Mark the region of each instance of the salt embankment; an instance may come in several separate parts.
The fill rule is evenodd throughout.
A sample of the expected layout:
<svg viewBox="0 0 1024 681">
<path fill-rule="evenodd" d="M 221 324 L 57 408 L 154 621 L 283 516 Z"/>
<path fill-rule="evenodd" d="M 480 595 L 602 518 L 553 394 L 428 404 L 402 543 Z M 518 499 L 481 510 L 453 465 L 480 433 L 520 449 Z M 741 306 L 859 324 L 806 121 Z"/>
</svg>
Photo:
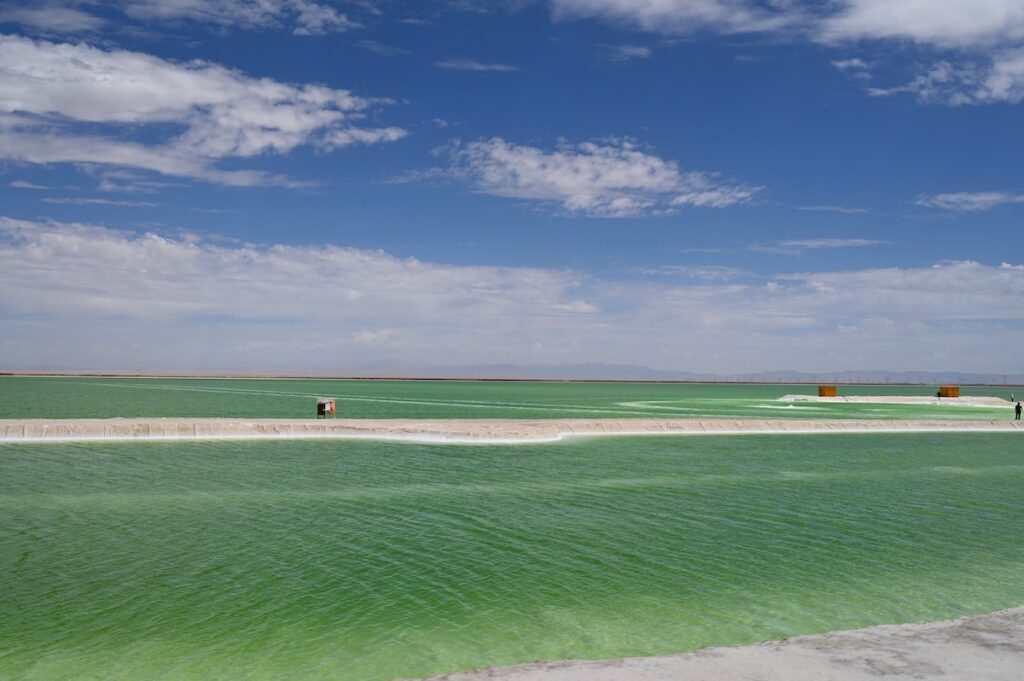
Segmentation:
<svg viewBox="0 0 1024 681">
<path fill-rule="evenodd" d="M 941 398 L 934 396 L 856 396 L 858 395 L 830 397 L 796 394 L 790 394 L 780 397 L 778 401 L 791 402 L 853 403 L 880 404 L 888 404 L 979 407 L 997 407 L 1012 408 L 1015 403 L 1003 398 L 987 396 L 973 396 L 954 398 Z"/>
<path fill-rule="evenodd" d="M 713 648 L 672 656 L 591 661 L 572 660 L 487 669 L 434 677 L 433 681 L 741 681 L 875 681 L 879 679 L 930 681 L 1019 681 L 1024 673 L 1024 606 L 993 613 L 947 621 L 922 624 L 878 626 L 864 629 L 801 637 L 734 648 Z"/>
<path fill-rule="evenodd" d="M 0 420 L 0 442 L 33 442 L 129 440 L 274 439 L 332 438 L 349 439 L 402 440 L 425 442 L 550 442 L 573 436 L 614 435 L 695 435 L 855 433 L 992 432 L 1024 432 L 1024 423 L 1008 420 L 889 420 L 825 419 L 562 419 L 540 420 L 490 419 L 329 419 L 155 418 L 115 418 L 111 419 L 34 419 Z"/>
</svg>

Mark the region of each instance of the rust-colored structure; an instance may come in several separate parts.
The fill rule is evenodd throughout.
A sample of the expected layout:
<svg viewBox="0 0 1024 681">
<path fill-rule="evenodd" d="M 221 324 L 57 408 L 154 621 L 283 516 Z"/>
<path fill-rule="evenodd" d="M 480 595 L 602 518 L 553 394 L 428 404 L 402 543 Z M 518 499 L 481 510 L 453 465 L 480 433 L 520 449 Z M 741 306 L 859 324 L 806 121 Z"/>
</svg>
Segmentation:
<svg viewBox="0 0 1024 681">
<path fill-rule="evenodd" d="M 959 386 L 940 386 L 938 394 L 939 398 L 960 398 L 960 390 Z"/>
<path fill-rule="evenodd" d="M 837 397 L 837 385 L 818 385 L 818 397 Z"/>
</svg>

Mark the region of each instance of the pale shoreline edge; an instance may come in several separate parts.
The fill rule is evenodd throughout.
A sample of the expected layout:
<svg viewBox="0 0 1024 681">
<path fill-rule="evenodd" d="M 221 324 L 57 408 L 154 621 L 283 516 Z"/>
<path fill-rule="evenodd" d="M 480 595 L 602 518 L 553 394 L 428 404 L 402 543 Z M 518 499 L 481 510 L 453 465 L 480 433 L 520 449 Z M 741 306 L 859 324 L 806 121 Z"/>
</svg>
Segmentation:
<svg viewBox="0 0 1024 681">
<path fill-rule="evenodd" d="M 430 677 L 423 681 L 748 681 L 752 679 L 798 681 L 873 681 L 880 677 L 932 681 L 1019 681 L 1024 663 L 1024 605 L 1013 608 L 949 620 L 912 624 L 889 624 L 731 647 L 706 648 L 691 652 L 651 657 L 632 657 L 601 660 L 564 660 L 485 668 Z"/>
<path fill-rule="evenodd" d="M 801 435 L 818 434 L 1024 432 L 1024 425 L 1017 421 L 801 419 L 562 419 L 540 420 L 490 419 L 392 419 L 370 420 L 257 419 L 119 418 L 110 419 L 0 419 L 0 443 L 32 443 L 127 441 L 251 440 L 295 440 L 318 439 L 397 441 L 430 444 L 534 444 L 556 442 L 575 437 L 732 435 L 779 434 Z"/>
</svg>

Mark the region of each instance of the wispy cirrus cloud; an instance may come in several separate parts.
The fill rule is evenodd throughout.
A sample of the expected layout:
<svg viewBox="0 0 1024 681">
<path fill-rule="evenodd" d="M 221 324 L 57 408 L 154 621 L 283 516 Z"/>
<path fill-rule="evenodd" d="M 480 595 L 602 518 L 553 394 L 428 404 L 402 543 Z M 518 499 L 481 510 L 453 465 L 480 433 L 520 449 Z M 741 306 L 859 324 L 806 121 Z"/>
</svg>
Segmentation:
<svg viewBox="0 0 1024 681">
<path fill-rule="evenodd" d="M 252 29 L 281 28 L 288 27 L 296 35 L 318 35 L 349 30 L 360 27 L 359 23 L 352 20 L 329 4 L 305 0 L 122 0 L 121 7 L 127 15 L 148 21 L 171 20 L 188 20 L 193 22 Z"/>
<path fill-rule="evenodd" d="M 915 203 L 920 206 L 936 208 L 957 212 L 974 212 L 985 211 L 1003 205 L 1024 204 L 1024 194 L 1004 192 L 954 192 L 919 196 Z"/>
<path fill-rule="evenodd" d="M 618 45 L 608 45 L 604 46 L 608 59 L 612 61 L 623 62 L 638 59 L 645 59 L 651 56 L 653 50 L 649 47 L 640 45 L 624 44 Z"/>
<path fill-rule="evenodd" d="M 9 186 L 13 188 L 23 189 L 40 190 L 50 189 L 47 186 L 23 180 L 16 180 L 9 183 Z"/>
<path fill-rule="evenodd" d="M 858 58 L 849 58 L 851 59 L 836 60 L 831 62 L 836 69 L 846 72 L 851 71 L 860 71 L 868 68 L 868 65 L 862 60 Z"/>
<path fill-rule="evenodd" d="M 369 39 L 365 39 L 354 42 L 356 46 L 362 49 L 379 56 L 390 57 L 395 57 L 406 56 L 412 54 L 410 50 L 400 47 L 379 42 L 379 41 Z"/>
<path fill-rule="evenodd" d="M 94 205 L 128 207 L 155 207 L 161 205 L 157 203 L 141 201 L 118 200 L 90 197 L 52 197 L 42 199 L 43 202 L 53 204 L 76 205 Z"/>
<path fill-rule="evenodd" d="M 750 270 L 733 266 L 711 265 L 665 265 L 655 267 L 635 268 L 635 272 L 646 275 L 664 277 L 672 277 L 710 281 L 728 281 L 746 277 L 752 274 Z"/>
<path fill-rule="evenodd" d="M 1005 348 L 1024 344 L 1024 266 L 956 262 L 924 267 L 793 273 L 714 280 L 728 271 L 678 270 L 674 276 L 622 281 L 578 270 L 445 264 L 332 245 L 236 244 L 203 237 L 121 231 L 101 226 L 0 218 L 0 310 L 4 310 L 4 367 L 126 368 L 144 366 L 183 370 L 351 370 L 354 356 L 381 366 L 421 367 L 464 364 L 588 362 L 643 363 L 660 368 L 730 373 L 771 369 L 833 370 L 855 366 L 912 369 L 974 370 L 1006 371 Z M 337 304 L 323 305 L 323 298 L 309 292 L 329 290 Z"/>
<path fill-rule="evenodd" d="M 722 182 L 715 173 L 682 170 L 677 163 L 643 151 L 630 141 L 590 142 L 575 145 L 564 143 L 552 151 L 508 142 L 499 137 L 454 145 L 450 151 L 452 166 L 449 173 L 471 183 L 479 191 L 500 196 L 534 200 L 555 204 L 565 213 L 617 218 L 664 214 L 685 207 L 722 208 L 750 200 L 762 188 Z"/>
<path fill-rule="evenodd" d="M 512 72 L 519 71 L 520 67 L 498 63 L 491 63 L 468 59 L 447 59 L 435 62 L 436 67 L 449 70 L 471 71 L 484 72 Z"/>
<path fill-rule="evenodd" d="M 809 205 L 807 206 L 796 206 L 796 210 L 819 212 L 832 212 L 844 214 L 865 214 L 870 211 L 864 208 L 835 205 Z"/>
<path fill-rule="evenodd" d="M 769 243 L 749 245 L 747 250 L 758 252 L 788 255 L 802 255 L 808 251 L 832 249 L 869 247 L 884 244 L 889 242 L 879 240 L 861 239 L 821 238 L 817 239 L 806 239 L 784 240 Z"/>
<path fill-rule="evenodd" d="M 882 87 L 869 88 L 868 93 L 873 96 L 889 96 L 901 94 L 912 94 L 923 103 L 956 106 L 986 104 L 1002 102 L 1016 104 L 1024 100 L 1024 48 L 999 52 L 982 60 L 957 63 L 945 60 L 937 62 L 905 84 L 886 88 Z"/>
<path fill-rule="evenodd" d="M 347 31 L 361 27 L 360 23 L 350 18 L 329 3 L 306 0 L 113 0 L 104 4 L 107 10 L 118 12 L 128 19 L 148 24 L 174 22 L 189 22 L 199 25 L 246 30 L 286 30 L 298 35 L 320 35 Z M 0 23 L 15 23 L 27 28 L 50 33 L 78 33 L 97 30 L 107 23 L 105 19 L 90 12 L 95 3 L 78 0 L 46 0 L 42 3 L 25 0 L 11 0 L 9 8 L 0 11 Z"/>
<path fill-rule="evenodd" d="M 623 23 L 656 33 L 673 34 L 684 34 L 702 31 L 714 31 L 724 33 L 748 33 L 778 31 L 800 22 L 802 14 L 799 6 L 792 2 L 776 2 L 764 3 L 753 0 L 660 0 L 653 2 L 646 0 L 548 0 L 555 19 L 580 18 L 598 18 Z"/>
<path fill-rule="evenodd" d="M 388 101 L 357 96 L 348 91 L 315 84 L 295 85 L 249 76 L 235 70 L 204 61 L 177 63 L 142 53 L 123 50 L 105 50 L 83 44 L 56 43 L 11 36 L 0 36 L 0 158 L 31 163 L 89 163 L 137 169 L 231 185 L 290 184 L 289 180 L 253 170 L 218 168 L 219 161 L 287 153 L 306 144 L 327 152 L 354 143 L 369 144 L 398 140 L 407 133 L 398 127 L 366 127 L 361 123 L 367 112 Z M 148 126 L 164 139 L 153 142 L 132 134 Z"/>
</svg>

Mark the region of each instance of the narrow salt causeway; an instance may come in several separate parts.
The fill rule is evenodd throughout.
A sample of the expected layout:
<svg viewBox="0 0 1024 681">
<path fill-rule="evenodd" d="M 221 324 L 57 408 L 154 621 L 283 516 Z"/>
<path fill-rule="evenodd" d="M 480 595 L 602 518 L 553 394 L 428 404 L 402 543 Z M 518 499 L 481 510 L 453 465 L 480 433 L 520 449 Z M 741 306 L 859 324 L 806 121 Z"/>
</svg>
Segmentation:
<svg viewBox="0 0 1024 681">
<path fill-rule="evenodd" d="M 540 420 L 492 419 L 361 419 L 270 419 L 116 418 L 112 419 L 34 419 L 0 420 L 0 442 L 32 442 L 134 440 L 275 439 L 333 438 L 346 439 L 403 440 L 423 442 L 478 443 L 548 442 L 574 436 L 617 435 L 694 435 L 858 433 L 987 432 L 1024 432 L 1024 422 L 976 420 L 758 419 L 562 419 Z"/>
<path fill-rule="evenodd" d="M 1013 408 L 1015 403 L 1003 398 L 987 396 L 954 397 L 918 396 L 823 396 L 796 394 L 788 394 L 777 399 L 783 402 L 858 403 L 871 404 L 887 404 L 976 407 L 996 407 Z"/>
<path fill-rule="evenodd" d="M 791 638 L 787 640 L 732 648 L 715 648 L 671 656 L 593 661 L 572 660 L 495 668 L 435 677 L 433 681 L 626 681 L 698 680 L 739 681 L 750 679 L 784 679 L 788 681 L 867 681 L 885 677 L 897 679 L 983 681 L 1016 681 L 1021 678 L 1021 652 L 1024 648 L 1024 606 L 984 615 L 926 624 L 875 626 L 867 629 Z"/>
</svg>

